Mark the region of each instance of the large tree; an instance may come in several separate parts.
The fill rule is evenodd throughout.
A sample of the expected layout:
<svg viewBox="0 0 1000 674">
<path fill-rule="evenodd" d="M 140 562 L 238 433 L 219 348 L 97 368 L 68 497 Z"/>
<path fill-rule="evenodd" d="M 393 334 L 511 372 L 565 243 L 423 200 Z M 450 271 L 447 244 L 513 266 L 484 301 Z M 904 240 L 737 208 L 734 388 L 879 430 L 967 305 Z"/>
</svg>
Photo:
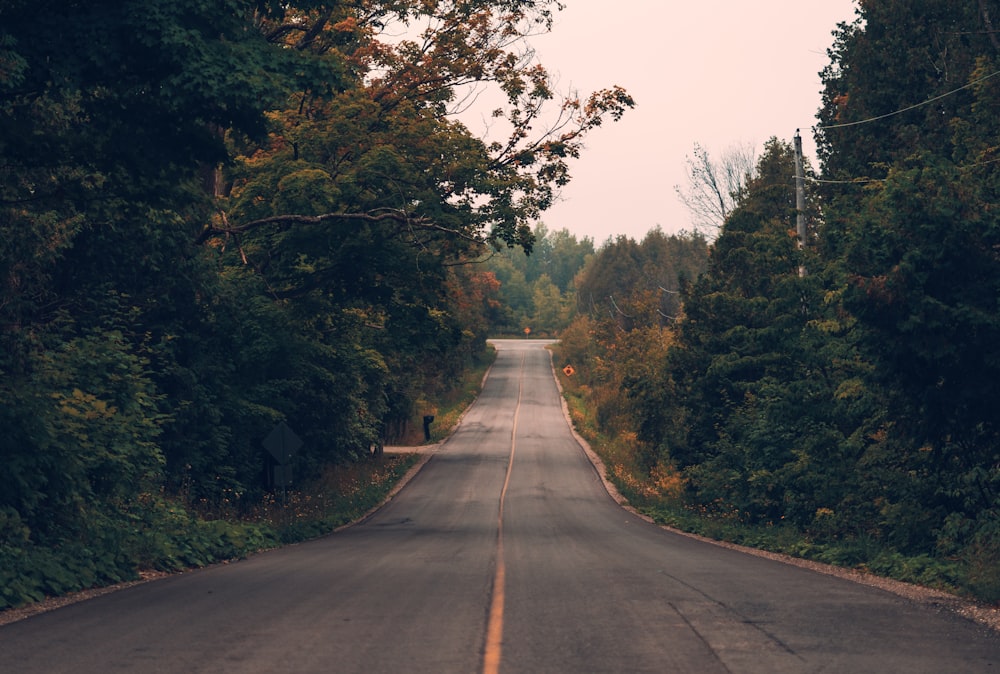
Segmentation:
<svg viewBox="0 0 1000 674">
<path fill-rule="evenodd" d="M 841 28 L 829 68 L 823 73 L 825 90 L 820 139 L 826 178 L 836 181 L 827 188 L 829 206 L 820 249 L 843 286 L 845 307 L 858 321 L 857 342 L 872 364 L 871 383 L 885 390 L 886 416 L 870 432 L 877 441 L 866 459 L 879 480 L 872 493 L 898 545 L 922 550 L 934 545 L 954 551 L 977 536 L 991 537 L 1000 494 L 997 469 L 1000 434 L 995 423 L 1000 269 L 997 251 L 995 144 L 998 60 L 998 41 L 993 19 L 998 10 L 994 2 L 884 2 L 862 3 L 859 23 Z M 860 185 L 848 184 L 859 178 L 875 179 Z"/>
<path fill-rule="evenodd" d="M 596 318 L 609 318 L 628 330 L 638 326 L 671 324 L 680 314 L 680 288 L 682 284 L 695 278 L 703 271 L 707 263 L 707 241 L 701 234 L 668 236 L 655 227 L 639 242 L 623 235 L 605 244 L 584 268 L 577 280 L 577 299 L 578 311 Z"/>
<path fill-rule="evenodd" d="M 280 2 L 244 0 L 13 2 L 0 5 L 0 414 L 7 428 L 0 454 L 8 468 L 0 482 L 0 536 L 38 543 L 86 539 L 88 521 L 124 522 L 162 490 L 211 501 L 258 488 L 264 460 L 259 442 L 278 421 L 287 420 L 306 441 L 299 469 L 363 456 L 391 422 L 405 416 L 424 388 L 439 386 L 482 348 L 493 281 L 461 267 L 493 246 L 532 246 L 531 223 L 552 201 L 587 133 L 633 104 L 621 88 L 559 99 L 525 39 L 550 28 L 557 1 L 442 1 Z M 509 133 L 501 140 L 482 140 L 455 117 L 483 86 L 501 92 L 495 117 Z"/>
<path fill-rule="evenodd" d="M 794 222 L 796 214 L 794 192 L 786 177 L 794 171 L 792 146 L 773 139 L 767 144 L 741 199 L 726 220 L 712 248 L 707 273 L 685 289 L 684 314 L 677 343 L 668 356 L 676 394 L 672 404 L 684 409 L 685 430 L 650 426 L 654 440 L 667 441 L 670 456 L 687 476 L 695 501 L 751 522 L 776 522 L 785 518 L 808 526 L 819 507 L 834 508 L 852 464 L 850 458 L 838 454 L 843 436 L 834 419 L 832 372 L 815 346 L 822 341 L 823 289 L 819 278 L 799 276 L 804 253 L 798 248 Z"/>
<path fill-rule="evenodd" d="M 584 136 L 607 117 L 616 118 L 633 102 L 619 87 L 599 92 L 582 101 L 574 96 L 557 102 L 544 67 L 535 62 L 527 38 L 550 27 L 556 3 L 433 2 L 332 4 L 323 9 L 292 10 L 260 20 L 258 29 L 270 42 L 339 63 L 348 76 L 340 88 L 313 79 L 290 91 L 283 107 L 269 113 L 269 134 L 263 141 L 232 136 L 236 164 L 226 172 L 217 215 L 198 238 L 222 251 L 223 263 L 252 268 L 275 299 L 310 307 L 298 320 L 307 323 L 315 316 L 359 326 L 361 343 L 374 344 L 391 376 L 384 383 L 391 425 L 408 412 L 413 388 L 438 383 L 464 365 L 474 346 L 455 317 L 463 313 L 451 296 L 453 269 L 483 256 L 489 247 L 517 247 L 531 253 L 535 242 L 530 224 L 552 201 L 556 189 L 568 179 L 568 160 L 579 155 Z M 492 114 L 510 132 L 506 139 L 487 141 L 473 134 L 456 116 L 481 89 L 493 87 L 503 101 Z M 353 433 L 360 441 L 378 432 L 383 414 L 373 414 L 367 434 Z"/>
<path fill-rule="evenodd" d="M 839 26 L 830 53 L 831 63 L 822 71 L 823 101 L 819 112 L 818 151 L 825 178 L 847 181 L 883 177 L 891 164 L 923 148 L 934 148 L 947 156 L 952 145 L 951 121 L 969 106 L 974 93 L 966 87 L 979 57 L 1000 55 L 993 19 L 1000 10 L 993 1 L 953 3 L 946 0 L 882 0 L 860 3 L 856 21 Z"/>
<path fill-rule="evenodd" d="M 239 5 L 197 2 L 11 2 L 0 7 L 0 321 L 0 405 L 8 431 L 0 445 L 0 455 L 11 469 L 4 472 L 2 504 L 21 516 L 39 541 L 75 527 L 94 513 L 87 506 L 126 502 L 159 481 L 163 426 L 179 413 L 178 402 L 164 399 L 165 370 L 170 339 L 194 331 L 205 336 L 204 301 L 215 274 L 205 264 L 193 242 L 210 204 L 201 184 L 202 169 L 227 157 L 218 128 L 235 128 L 246 134 L 264 131 L 264 107 L 277 100 L 264 59 L 264 40 L 247 28 Z M 113 499 L 96 492 L 96 483 L 118 480 Z"/>
</svg>

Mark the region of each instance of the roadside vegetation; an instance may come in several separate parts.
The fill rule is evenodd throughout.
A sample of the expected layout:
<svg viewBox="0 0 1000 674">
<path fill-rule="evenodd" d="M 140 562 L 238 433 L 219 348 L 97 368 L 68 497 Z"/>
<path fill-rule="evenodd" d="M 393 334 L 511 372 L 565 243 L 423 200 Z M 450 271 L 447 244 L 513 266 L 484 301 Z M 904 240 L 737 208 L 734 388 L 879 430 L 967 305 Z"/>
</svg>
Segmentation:
<svg viewBox="0 0 1000 674">
<path fill-rule="evenodd" d="M 984 3 L 957 10 L 953 4 L 930 1 L 914 14 L 906 2 L 863 2 L 857 22 L 837 28 L 818 118 L 819 172 L 805 165 L 804 209 L 795 203 L 796 150 L 791 140 L 770 139 L 744 180 L 725 182 L 702 150 L 690 174 L 703 190 L 734 186 L 698 217 L 710 239 L 701 273 L 676 272 L 631 241 L 601 248 L 577 281 L 578 299 L 597 277 L 611 279 L 563 333 L 555 365 L 575 368 L 567 387 L 577 421 L 605 454 L 610 473 L 634 504 L 663 522 L 700 533 L 955 591 L 993 604 L 1000 601 L 1000 328 L 1000 165 L 997 160 L 995 112 L 999 97 L 1000 47 Z M 807 227 L 801 243 L 796 224 L 801 213 Z"/>
<path fill-rule="evenodd" d="M 844 538 L 817 529 L 805 530 L 790 523 L 749 523 L 735 511 L 723 512 L 717 507 L 708 507 L 694 503 L 687 494 L 688 483 L 678 470 L 661 464 L 648 469 L 644 460 L 653 449 L 638 441 L 634 432 L 602 431 L 596 419 L 592 390 L 575 379 L 559 373 L 574 426 L 604 462 L 608 478 L 632 507 L 662 525 L 717 540 L 871 573 L 996 604 L 991 585 L 984 585 L 974 579 L 992 574 L 992 569 L 979 567 L 966 568 L 960 560 L 932 554 L 907 555 L 881 542 L 876 537 Z"/>
<path fill-rule="evenodd" d="M 390 443 L 402 449 L 419 446 L 424 444 L 441 442 L 451 435 L 467 409 L 474 403 L 482 388 L 483 382 L 496 357 L 496 349 L 487 343 L 481 356 L 474 361 L 449 388 L 440 392 L 433 400 L 422 397 L 418 399 L 411 416 L 399 434 L 386 438 Z M 422 419 L 426 415 L 435 417 L 429 426 L 430 440 L 425 439 Z"/>
<path fill-rule="evenodd" d="M 617 119 L 633 105 L 628 93 L 616 86 L 584 95 L 557 90 L 526 38 L 551 29 L 558 3 L 551 1 L 264 2 L 185 0 L 97 0 L 85 3 L 32 3 L 15 0 L 0 4 L 0 448 L 0 606 L 134 576 L 138 569 L 197 565 L 327 529 L 372 501 L 406 464 L 395 458 L 371 459 L 371 449 L 406 436 L 431 403 L 444 399 L 460 376 L 486 359 L 485 341 L 498 309 L 498 280 L 480 263 L 507 247 L 533 251 L 532 225 L 551 204 L 591 130 Z M 459 114 L 478 96 L 497 99 L 488 138 L 459 122 Z M 302 440 L 294 455 L 269 456 L 261 444 L 278 427 Z M 440 434 L 451 415 L 439 410 L 432 430 Z"/>
<path fill-rule="evenodd" d="M 691 531 L 1000 601 L 1000 133 L 1000 40 L 986 3 L 874 1 L 861 3 L 857 21 L 836 28 L 816 131 L 819 167 L 804 165 L 803 209 L 797 207 L 795 142 L 777 137 L 716 161 L 697 145 L 683 197 L 698 231 L 593 242 L 541 224 L 589 133 L 634 105 L 620 87 L 561 99 L 525 39 L 553 26 L 554 1 L 296 3 L 106 0 L 61 7 L 38 22 L 38 5 L 15 0 L 0 10 L 0 608 L 135 577 L 143 569 L 181 570 L 323 533 L 379 502 L 413 459 L 379 454 L 380 445 L 423 443 L 422 418 L 433 415 L 432 441 L 443 438 L 473 396 L 488 362 L 487 335 L 559 336 L 556 367 L 573 366 L 564 383 L 574 421 L 600 452 L 623 494 L 659 520 Z M 456 114 L 489 85 L 505 100 L 493 119 L 506 137 L 486 140 L 457 121 Z M 303 444 L 279 471 L 260 443 L 281 423 L 294 431 Z"/>
<path fill-rule="evenodd" d="M 284 491 L 263 493 L 253 501 L 232 492 L 211 503 L 207 498 L 189 502 L 183 495 L 140 494 L 125 514 L 132 528 L 123 532 L 120 523 L 95 521 L 85 540 L 53 547 L 34 544 L 25 534 L 20 540 L 7 539 L 0 552 L 0 610 L 95 587 L 135 580 L 146 572 L 174 572 L 242 558 L 267 549 L 320 536 L 358 518 L 382 501 L 416 459 L 416 455 L 390 455 L 365 461 L 329 467 L 319 477 Z"/>
<path fill-rule="evenodd" d="M 128 514 L 132 529 L 126 532 L 96 527 L 87 543 L 49 548 L 32 544 L 26 536 L 20 541 L 6 541 L 0 552 L 0 610 L 99 586 L 135 580 L 149 572 L 176 572 L 239 559 L 264 550 L 325 535 L 339 527 L 358 520 L 383 501 L 419 459 L 418 454 L 406 452 L 405 447 L 424 444 L 421 418 L 416 414 L 409 421 L 395 453 L 375 454 L 357 461 L 326 466 L 319 475 L 303 483 L 249 497 L 233 490 L 222 490 L 216 500 L 187 493 L 139 495 Z M 495 352 L 491 348 L 477 366 L 466 371 L 459 382 L 425 405 L 436 411 L 432 443 L 452 433 L 463 411 L 474 401 Z"/>
</svg>

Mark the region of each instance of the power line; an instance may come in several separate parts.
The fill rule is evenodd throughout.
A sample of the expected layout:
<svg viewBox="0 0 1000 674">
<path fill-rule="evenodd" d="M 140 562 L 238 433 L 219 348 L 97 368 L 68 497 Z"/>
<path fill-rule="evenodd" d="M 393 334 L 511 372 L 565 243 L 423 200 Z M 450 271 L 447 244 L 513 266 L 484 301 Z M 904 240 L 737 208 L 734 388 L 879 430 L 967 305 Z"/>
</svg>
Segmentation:
<svg viewBox="0 0 1000 674">
<path fill-rule="evenodd" d="M 866 184 L 876 182 L 884 182 L 885 179 L 875 178 L 859 178 L 839 180 L 823 179 L 807 177 L 804 179 L 809 182 L 823 184 Z"/>
<path fill-rule="evenodd" d="M 910 111 L 924 106 L 952 95 L 999 75 L 1000 71 L 996 71 L 948 92 L 931 98 L 919 103 L 885 114 L 858 121 L 829 125 L 820 125 L 813 128 L 818 130 L 843 128 L 865 124 L 880 120 Z"/>
<path fill-rule="evenodd" d="M 958 166 L 958 170 L 968 170 L 979 167 L 995 163 L 1000 162 L 1000 158 L 997 159 L 987 160 L 966 165 Z"/>
<path fill-rule="evenodd" d="M 618 313 L 627 318 L 636 318 L 633 316 L 631 316 L 622 311 L 618 306 L 613 296 L 609 294 L 608 298 L 612 301 L 611 302 L 614 308 Z"/>
<path fill-rule="evenodd" d="M 861 125 L 877 121 L 913 110 L 950 96 L 1000 75 L 1000 69 L 950 91 L 931 98 L 919 103 L 905 107 L 896 111 L 857 121 L 831 125 L 818 125 L 814 127 L 815 130 L 834 129 Z M 807 176 L 806 180 L 814 183 L 825 184 L 865 184 L 875 182 L 883 182 L 885 179 L 871 178 L 858 178 L 843 180 L 836 180 L 820 179 Z M 996 162 L 1000 160 L 988 160 L 983 162 L 957 167 L 960 171 Z"/>
</svg>

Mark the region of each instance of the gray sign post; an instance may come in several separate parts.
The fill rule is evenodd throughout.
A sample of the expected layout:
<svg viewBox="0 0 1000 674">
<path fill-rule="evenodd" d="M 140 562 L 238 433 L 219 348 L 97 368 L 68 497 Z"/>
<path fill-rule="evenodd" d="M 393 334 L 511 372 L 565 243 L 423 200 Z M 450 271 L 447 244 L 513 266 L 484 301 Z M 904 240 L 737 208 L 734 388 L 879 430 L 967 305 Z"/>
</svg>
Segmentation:
<svg viewBox="0 0 1000 674">
<path fill-rule="evenodd" d="M 273 468 L 272 474 L 274 486 L 288 487 L 292 482 L 292 469 L 288 464 L 292 457 L 296 454 L 303 444 L 301 440 L 283 420 L 272 431 L 262 442 L 263 446 L 275 460 L 276 464 Z"/>
</svg>

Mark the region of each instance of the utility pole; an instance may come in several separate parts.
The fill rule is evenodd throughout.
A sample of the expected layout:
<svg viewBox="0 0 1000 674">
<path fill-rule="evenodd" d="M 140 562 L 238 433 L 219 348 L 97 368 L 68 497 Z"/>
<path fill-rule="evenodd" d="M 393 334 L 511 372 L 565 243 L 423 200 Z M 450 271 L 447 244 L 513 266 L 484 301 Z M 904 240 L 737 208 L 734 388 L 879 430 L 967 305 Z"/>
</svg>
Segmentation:
<svg viewBox="0 0 1000 674">
<path fill-rule="evenodd" d="M 794 138 L 795 162 L 796 206 L 797 213 L 796 222 L 799 249 L 804 249 L 806 242 L 805 205 L 804 176 L 802 148 L 802 142 L 798 128 Z M 806 269 L 804 265 L 799 265 L 799 276 L 802 277 L 806 276 Z"/>
</svg>

